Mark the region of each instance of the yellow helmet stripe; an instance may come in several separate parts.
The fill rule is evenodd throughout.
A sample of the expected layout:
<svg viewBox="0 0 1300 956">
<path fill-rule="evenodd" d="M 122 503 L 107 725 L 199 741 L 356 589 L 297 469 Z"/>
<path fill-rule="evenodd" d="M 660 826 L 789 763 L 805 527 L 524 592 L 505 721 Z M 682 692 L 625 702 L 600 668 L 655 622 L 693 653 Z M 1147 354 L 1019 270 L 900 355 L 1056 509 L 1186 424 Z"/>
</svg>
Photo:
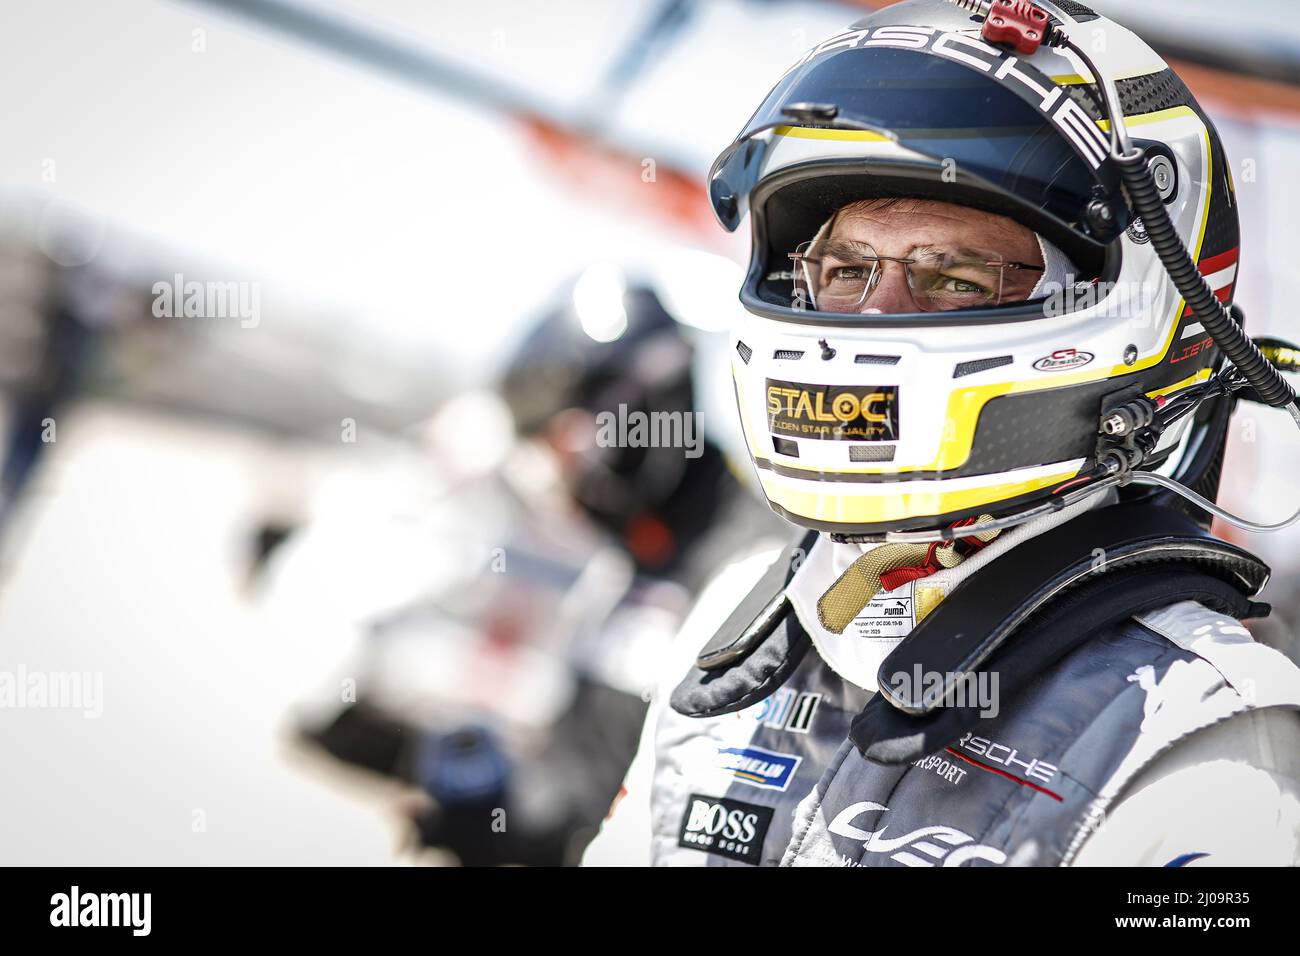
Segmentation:
<svg viewBox="0 0 1300 956">
<path fill-rule="evenodd" d="M 760 470 L 758 474 L 766 496 L 790 514 L 818 521 L 849 524 L 886 522 L 970 510 L 988 504 L 998 503 L 1059 484 L 1077 476 L 1078 468 L 1051 475 L 980 487 L 954 490 L 911 492 L 905 490 L 877 496 L 832 495 L 799 490 L 772 473 Z"/>
<path fill-rule="evenodd" d="M 775 135 L 786 137 L 822 140 L 883 142 L 895 142 L 895 137 L 882 132 L 867 130 L 834 129 L 786 126 L 778 126 L 773 131 Z"/>
</svg>

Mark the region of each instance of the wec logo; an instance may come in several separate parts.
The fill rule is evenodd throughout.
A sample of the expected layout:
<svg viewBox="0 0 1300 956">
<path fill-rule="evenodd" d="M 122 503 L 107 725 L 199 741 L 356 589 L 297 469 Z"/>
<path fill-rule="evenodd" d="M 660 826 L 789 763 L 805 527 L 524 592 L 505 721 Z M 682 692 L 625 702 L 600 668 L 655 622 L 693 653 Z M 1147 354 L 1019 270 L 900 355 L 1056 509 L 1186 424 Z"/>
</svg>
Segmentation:
<svg viewBox="0 0 1300 956">
<path fill-rule="evenodd" d="M 998 865 L 1006 862 L 1006 855 L 996 848 L 974 842 L 973 837 L 955 828 L 942 825 L 924 826 L 891 838 L 884 837 L 888 824 L 875 831 L 865 830 L 853 825 L 853 821 L 861 815 L 871 812 L 887 813 L 890 809 L 883 805 L 867 801 L 852 804 L 835 816 L 827 828 L 831 833 L 860 842 L 866 854 L 887 854 L 894 862 L 913 867 L 954 867 L 973 860 L 982 860 Z"/>
</svg>

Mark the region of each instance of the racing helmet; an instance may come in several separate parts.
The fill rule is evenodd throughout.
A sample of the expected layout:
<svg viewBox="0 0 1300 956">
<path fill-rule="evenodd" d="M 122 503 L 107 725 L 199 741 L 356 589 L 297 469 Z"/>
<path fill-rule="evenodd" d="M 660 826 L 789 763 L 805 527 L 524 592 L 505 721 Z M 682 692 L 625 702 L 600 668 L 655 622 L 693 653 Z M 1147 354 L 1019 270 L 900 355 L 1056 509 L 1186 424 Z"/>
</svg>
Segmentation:
<svg viewBox="0 0 1300 956">
<path fill-rule="evenodd" d="M 693 346 L 676 318 L 668 311 L 653 285 L 612 262 L 598 262 L 565 286 L 560 296 L 537 321 L 508 360 L 497 384 L 522 438 L 572 431 L 569 466 L 563 477 L 566 492 L 596 523 L 617 535 L 640 539 L 647 516 L 657 515 L 688 480 L 692 463 L 679 448 L 656 444 L 600 441 L 596 421 L 667 413 L 683 420 L 694 410 Z"/>
<path fill-rule="evenodd" d="M 809 50 L 783 75 L 709 173 L 710 202 L 721 225 L 734 231 L 748 212 L 752 233 L 751 258 L 740 296 L 746 312 L 733 332 L 731 362 L 742 427 L 763 493 L 779 515 L 806 527 L 864 540 L 889 532 L 935 530 L 983 514 L 1006 516 L 1035 508 L 1083 480 L 1098 458 L 1099 426 L 1108 410 L 1142 395 L 1158 402 L 1208 379 L 1223 362 L 1219 349 L 1189 310 L 1127 204 L 1107 148 L 1109 129 L 1098 79 L 1114 85 L 1128 134 L 1144 151 L 1175 229 L 1221 302 L 1232 303 L 1240 231 L 1231 173 L 1215 127 L 1171 68 L 1135 34 L 1074 1 L 1041 2 L 1034 13 L 1091 55 L 1083 58 L 1070 47 L 1043 45 L 1029 53 L 982 36 L 990 5 L 960 0 L 907 0 L 866 17 Z M 864 238 L 836 240 L 836 217 L 856 205 L 935 202 L 1008 219 L 1037 237 L 1042 261 L 1013 261 L 999 250 L 934 248 L 882 255 Z M 1141 467 L 1176 469 L 1190 483 L 1216 482 L 1228 407 L 1225 401 L 1167 430 Z M 904 270 L 913 309 L 873 309 L 871 296 L 889 270 Z"/>
</svg>

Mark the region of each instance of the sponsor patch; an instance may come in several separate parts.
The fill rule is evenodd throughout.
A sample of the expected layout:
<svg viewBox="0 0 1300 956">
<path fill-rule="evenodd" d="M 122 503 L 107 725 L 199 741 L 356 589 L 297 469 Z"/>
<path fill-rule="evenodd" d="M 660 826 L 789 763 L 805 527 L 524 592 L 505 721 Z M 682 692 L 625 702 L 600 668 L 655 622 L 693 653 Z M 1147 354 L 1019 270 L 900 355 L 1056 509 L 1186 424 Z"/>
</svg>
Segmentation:
<svg viewBox="0 0 1300 956">
<path fill-rule="evenodd" d="M 718 767 L 741 782 L 758 788 L 784 791 L 788 788 L 803 757 L 775 752 L 757 747 L 749 746 L 734 748 L 720 748 L 717 753 Z"/>
<path fill-rule="evenodd" d="M 1039 371 L 1058 371 L 1078 368 L 1088 364 L 1094 359 L 1093 353 L 1072 348 L 1057 349 L 1056 351 L 1035 361 L 1032 367 Z"/>
<path fill-rule="evenodd" d="M 893 385 L 871 386 L 840 386 L 805 384 L 766 379 L 767 415 L 770 432 L 775 436 L 845 441 L 893 441 L 899 439 L 899 388 Z"/>
<path fill-rule="evenodd" d="M 679 834 L 678 846 L 711 853 L 758 866 L 761 860 L 762 847 L 774 812 L 773 808 L 760 806 L 740 801 L 691 793 L 688 799 Z"/>
<path fill-rule="evenodd" d="M 756 717 L 763 726 L 776 730 L 782 730 L 797 733 L 808 733 L 821 698 L 821 694 L 798 691 L 782 687 L 759 704 Z"/>
</svg>

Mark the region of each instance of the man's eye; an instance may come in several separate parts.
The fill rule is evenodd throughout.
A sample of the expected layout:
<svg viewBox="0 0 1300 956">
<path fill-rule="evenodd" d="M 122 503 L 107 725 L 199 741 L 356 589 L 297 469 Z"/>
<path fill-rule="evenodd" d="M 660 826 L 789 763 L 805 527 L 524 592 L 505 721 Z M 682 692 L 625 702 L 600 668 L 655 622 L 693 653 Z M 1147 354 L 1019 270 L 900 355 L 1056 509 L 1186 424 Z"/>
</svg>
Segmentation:
<svg viewBox="0 0 1300 956">
<path fill-rule="evenodd" d="M 990 290 L 972 281 L 958 278 L 946 276 L 942 278 L 940 288 L 944 293 L 954 294 L 988 295 Z"/>
<path fill-rule="evenodd" d="M 830 269 L 830 277 L 832 281 L 838 280 L 849 281 L 861 281 L 867 277 L 867 269 L 863 266 L 841 266 Z"/>
</svg>

